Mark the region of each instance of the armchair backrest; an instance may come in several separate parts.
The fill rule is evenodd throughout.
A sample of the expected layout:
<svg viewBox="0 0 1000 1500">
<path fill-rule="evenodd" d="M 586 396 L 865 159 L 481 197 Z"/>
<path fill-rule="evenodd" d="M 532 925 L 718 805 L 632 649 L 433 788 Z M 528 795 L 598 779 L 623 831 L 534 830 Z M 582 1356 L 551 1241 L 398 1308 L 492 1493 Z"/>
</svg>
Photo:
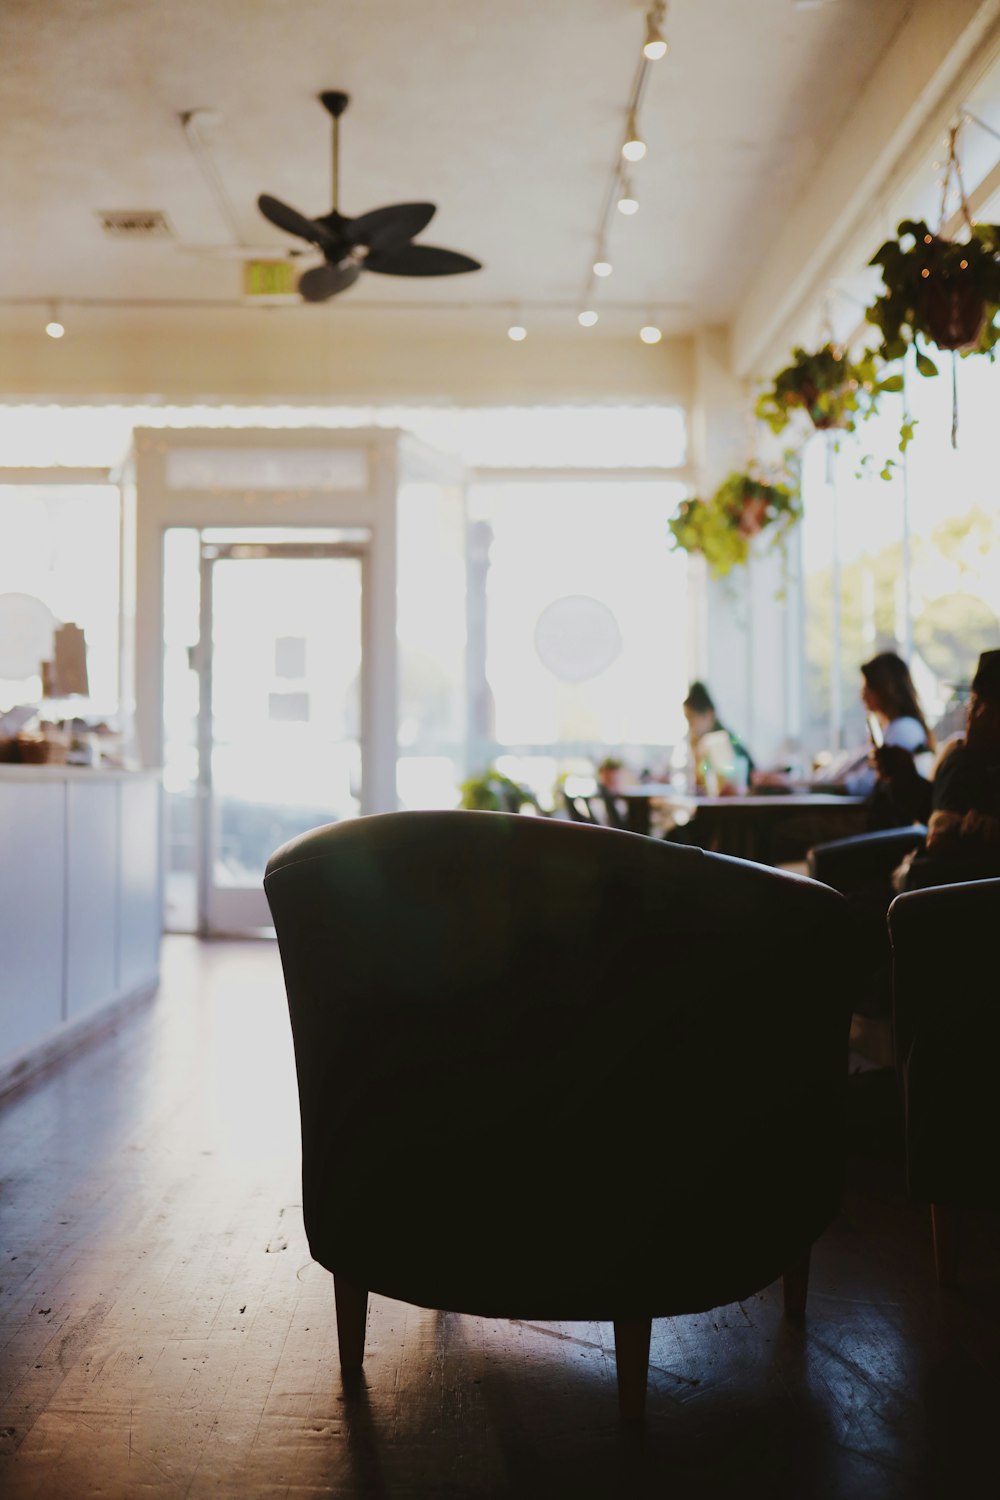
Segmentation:
<svg viewBox="0 0 1000 1500">
<path fill-rule="evenodd" d="M 904 1092 L 908 1187 L 913 1198 L 942 1206 L 1000 1210 L 1000 1117 L 996 1109 L 997 1071 L 1000 1048 L 1000 970 L 993 955 L 1000 918 L 1000 878 L 926 888 L 898 896 L 890 905 L 888 920 L 893 953 L 893 1025 L 896 1062 Z"/>
<path fill-rule="evenodd" d="M 824 887 L 758 866 L 613 830 L 495 813 L 414 811 L 358 819 L 308 833 L 272 855 L 264 881 L 278 936 L 294 1035 L 302 1117 L 304 1214 L 314 1258 L 371 1289 L 427 1305 L 489 1314 L 573 1318 L 619 1315 L 625 1303 L 653 1313 L 719 1305 L 767 1283 L 824 1228 L 839 1204 L 848 1012 L 843 981 L 851 946 L 844 901 Z M 666 1210 L 674 1226 L 665 1240 L 658 1227 Z"/>
</svg>

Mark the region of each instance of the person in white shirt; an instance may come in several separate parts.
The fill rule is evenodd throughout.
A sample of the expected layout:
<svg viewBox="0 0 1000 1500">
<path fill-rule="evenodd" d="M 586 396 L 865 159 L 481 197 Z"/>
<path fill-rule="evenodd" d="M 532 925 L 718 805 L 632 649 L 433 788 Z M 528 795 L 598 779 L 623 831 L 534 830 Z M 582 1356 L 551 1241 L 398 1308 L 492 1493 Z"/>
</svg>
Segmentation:
<svg viewBox="0 0 1000 1500">
<path fill-rule="evenodd" d="M 895 652 L 883 652 L 862 666 L 861 699 L 867 711 L 877 718 L 882 727 L 884 745 L 901 749 L 916 757 L 925 753 L 933 753 L 936 738 L 927 723 L 906 663 Z M 843 783 L 848 794 L 866 796 L 875 791 L 879 773 L 874 765 L 866 764 L 844 776 Z"/>
</svg>

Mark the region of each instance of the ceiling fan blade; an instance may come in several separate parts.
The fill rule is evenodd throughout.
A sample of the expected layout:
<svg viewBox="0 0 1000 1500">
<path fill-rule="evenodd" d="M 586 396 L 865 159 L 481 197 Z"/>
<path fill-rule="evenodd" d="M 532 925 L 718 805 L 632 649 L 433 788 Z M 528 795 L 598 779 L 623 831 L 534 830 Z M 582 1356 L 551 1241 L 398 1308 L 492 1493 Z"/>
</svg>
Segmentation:
<svg viewBox="0 0 1000 1500">
<path fill-rule="evenodd" d="M 289 206 L 266 194 L 258 196 L 258 206 L 263 215 L 277 227 L 317 245 L 325 250 L 335 244 L 334 238 L 322 224 L 308 218 Z"/>
<path fill-rule="evenodd" d="M 430 221 L 436 211 L 434 203 L 415 202 L 391 205 L 373 210 L 351 220 L 345 226 L 345 231 L 351 243 L 367 245 L 372 250 L 387 251 L 404 244 L 422 231 Z"/>
<path fill-rule="evenodd" d="M 426 245 L 406 244 L 385 252 L 373 250 L 365 260 L 366 269 L 385 274 L 409 276 L 434 276 L 456 274 L 481 269 L 481 263 L 461 253 Z"/>
<path fill-rule="evenodd" d="M 361 268 L 358 264 L 350 263 L 339 265 L 327 263 L 310 269 L 304 272 L 298 281 L 298 290 L 304 300 L 311 302 L 321 302 L 347 289 L 359 278 Z"/>
</svg>

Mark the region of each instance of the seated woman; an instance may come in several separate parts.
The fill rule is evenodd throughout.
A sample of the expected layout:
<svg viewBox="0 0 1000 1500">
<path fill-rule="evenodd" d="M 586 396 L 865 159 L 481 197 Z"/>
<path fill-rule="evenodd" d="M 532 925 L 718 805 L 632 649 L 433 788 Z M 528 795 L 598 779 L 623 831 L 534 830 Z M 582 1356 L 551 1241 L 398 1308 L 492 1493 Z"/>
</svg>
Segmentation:
<svg viewBox="0 0 1000 1500">
<path fill-rule="evenodd" d="M 694 774 L 694 789 L 703 794 L 706 790 L 703 768 L 706 758 L 704 742 L 709 734 L 723 734 L 728 735 L 734 757 L 745 762 L 748 775 L 754 768 L 752 758 L 738 737 L 721 723 L 714 703 L 705 685 L 699 681 L 694 681 L 682 706 L 688 728 L 688 738 L 690 761 Z"/>
<path fill-rule="evenodd" d="M 936 740 L 923 712 L 906 663 L 894 652 L 883 652 L 861 666 L 860 698 L 865 708 L 880 724 L 884 744 L 876 750 L 870 744 L 852 756 L 839 756 L 835 768 L 805 783 L 814 791 L 838 790 L 866 799 L 864 829 L 869 832 L 903 826 L 924 818 L 920 786 L 930 789 L 920 770 L 929 771 Z M 856 818 L 827 810 L 822 815 L 808 811 L 772 829 L 770 859 L 775 864 L 794 864 L 804 859 L 811 846 L 858 834 Z M 787 776 L 780 773 L 764 773 L 754 778 L 755 789 L 794 785 Z"/>
<path fill-rule="evenodd" d="M 753 768 L 752 758 L 738 737 L 721 723 L 711 696 L 702 681 L 694 681 L 682 706 L 688 726 L 689 764 L 689 789 L 702 796 L 711 789 L 706 783 L 705 766 L 712 768 L 713 784 L 711 790 L 720 792 L 746 790 L 749 775 Z M 717 829 L 711 810 L 701 809 L 687 823 L 674 825 L 665 836 L 669 841 L 711 849 L 717 846 Z M 719 744 L 718 735 L 726 749 L 725 759 L 731 762 L 731 780 L 716 779 L 716 760 Z"/>
<path fill-rule="evenodd" d="M 1000 649 L 981 654 L 971 689 L 964 741 L 955 745 L 939 764 L 930 787 L 930 813 L 925 847 L 899 875 L 897 887 L 906 890 L 1000 876 Z"/>
<path fill-rule="evenodd" d="M 935 749 L 935 737 L 927 723 L 906 663 L 895 652 L 883 652 L 862 666 L 861 700 L 870 715 L 874 715 L 881 725 L 884 747 L 907 752 L 912 758 Z M 884 799 L 878 794 L 879 772 L 877 763 L 866 764 L 844 776 L 843 782 L 848 794 L 873 796 L 873 817 L 869 823 L 872 828 L 892 826 L 891 805 L 879 806 Z"/>
</svg>

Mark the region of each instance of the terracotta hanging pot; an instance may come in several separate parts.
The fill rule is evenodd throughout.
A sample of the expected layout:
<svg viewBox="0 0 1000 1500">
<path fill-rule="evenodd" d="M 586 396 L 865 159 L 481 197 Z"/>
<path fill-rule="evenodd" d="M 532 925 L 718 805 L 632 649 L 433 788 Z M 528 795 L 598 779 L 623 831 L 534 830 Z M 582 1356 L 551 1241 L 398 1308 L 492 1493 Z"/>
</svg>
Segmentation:
<svg viewBox="0 0 1000 1500">
<path fill-rule="evenodd" d="M 817 411 L 817 405 L 821 392 L 814 383 L 804 380 L 798 390 L 791 398 L 792 404 L 800 405 L 805 408 L 815 429 L 822 430 L 847 427 L 848 423 L 846 415 Z"/>
<path fill-rule="evenodd" d="M 960 282 L 943 282 L 932 275 L 928 280 L 921 299 L 921 309 L 928 329 L 936 345 L 943 350 L 972 350 L 978 347 L 987 319 L 987 310 L 984 300 L 974 287 Z"/>
<path fill-rule="evenodd" d="M 766 522 L 768 503 L 767 499 L 763 497 L 754 497 L 746 500 L 740 517 L 738 530 L 746 537 L 751 537 L 760 532 Z"/>
</svg>

